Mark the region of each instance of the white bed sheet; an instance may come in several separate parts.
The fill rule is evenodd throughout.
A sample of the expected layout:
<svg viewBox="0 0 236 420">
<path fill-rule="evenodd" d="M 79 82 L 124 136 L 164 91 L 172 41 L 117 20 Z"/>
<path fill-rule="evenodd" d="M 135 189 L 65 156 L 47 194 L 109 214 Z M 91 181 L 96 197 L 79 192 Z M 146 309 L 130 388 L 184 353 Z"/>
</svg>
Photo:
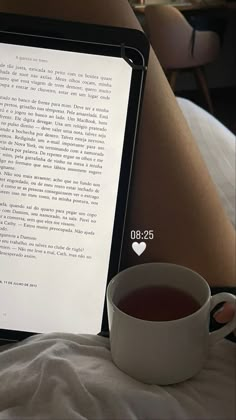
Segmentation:
<svg viewBox="0 0 236 420">
<path fill-rule="evenodd" d="M 194 378 L 181 384 L 165 387 L 145 385 L 125 375 L 112 363 L 108 339 L 90 335 L 49 334 L 32 337 L 20 344 L 0 348 L 0 420 L 15 419 L 79 419 L 124 420 L 128 419 L 165 420 L 236 420 L 236 345 L 230 341 L 224 340 L 211 349 L 208 359 L 203 370 Z M 219 192 L 224 206 L 232 222 L 235 223 L 235 136 L 210 115 L 189 101 L 179 98 L 178 102 L 187 120 Z"/>
<path fill-rule="evenodd" d="M 134 419 L 161 420 L 235 420 L 235 365 L 236 347 L 234 343 L 224 340 L 212 349 L 205 367 L 196 377 L 178 385 L 162 387 L 151 385 L 145 385 L 131 378 L 122 372 L 112 363 L 108 339 L 102 337 L 86 335 L 56 334 L 48 334 L 34 337 L 10 348 L 0 350 L 0 420 L 15 419 L 73 419 L 130 420 Z"/>
<path fill-rule="evenodd" d="M 177 98 L 178 103 L 182 111 L 194 137 L 212 178 L 216 186 L 224 208 L 234 226 L 235 226 L 235 216 L 236 190 L 235 185 L 236 143 L 236 136 L 231 132 L 213 116 L 187 99 L 181 98 Z"/>
</svg>

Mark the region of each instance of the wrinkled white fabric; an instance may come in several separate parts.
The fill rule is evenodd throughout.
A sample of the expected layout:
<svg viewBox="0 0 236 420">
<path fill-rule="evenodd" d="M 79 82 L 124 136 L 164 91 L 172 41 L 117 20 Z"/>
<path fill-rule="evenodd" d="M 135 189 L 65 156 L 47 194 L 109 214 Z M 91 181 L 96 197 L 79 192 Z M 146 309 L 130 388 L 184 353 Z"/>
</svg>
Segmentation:
<svg viewBox="0 0 236 420">
<path fill-rule="evenodd" d="M 109 347 L 109 340 L 103 337 L 88 335 L 58 334 L 49 334 L 32 337 L 19 344 L 0 348 L 0 420 L 15 419 L 74 419 L 129 420 L 133 419 L 158 420 L 236 420 L 235 405 L 236 375 L 235 368 L 236 345 L 230 341 L 224 340 L 212 348 L 204 369 L 194 378 L 180 384 L 163 387 L 143 384 L 133 379 L 122 372 L 112 363 Z"/>
<path fill-rule="evenodd" d="M 236 183 L 235 169 L 236 159 L 235 161 L 236 143 L 236 136 L 231 132 L 213 116 L 195 104 L 188 100 L 183 98 L 177 98 L 178 103 L 185 117 L 208 169 L 218 191 L 222 204 L 232 223 L 235 227 L 236 222 L 235 217 L 236 190 L 235 181 Z"/>
</svg>

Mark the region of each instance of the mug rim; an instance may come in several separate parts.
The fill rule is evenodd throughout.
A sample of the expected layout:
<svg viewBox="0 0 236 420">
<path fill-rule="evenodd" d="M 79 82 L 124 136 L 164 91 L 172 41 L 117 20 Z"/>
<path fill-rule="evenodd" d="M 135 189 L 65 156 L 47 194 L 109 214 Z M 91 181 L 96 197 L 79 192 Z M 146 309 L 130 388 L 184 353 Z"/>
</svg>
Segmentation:
<svg viewBox="0 0 236 420">
<path fill-rule="evenodd" d="M 206 280 L 197 272 L 187 267 L 177 264 L 173 263 L 157 262 L 152 262 L 150 263 L 145 263 L 128 267 L 128 268 L 117 273 L 109 283 L 107 287 L 106 296 L 113 309 L 118 311 L 122 315 L 132 319 L 133 320 L 143 323 L 148 323 L 149 325 L 154 324 L 162 324 L 166 323 L 171 324 L 182 322 L 185 320 L 189 320 L 191 317 L 194 318 L 201 311 L 205 309 L 209 302 L 211 297 L 211 292 L 210 287 Z M 140 318 L 135 317 L 126 313 L 118 308 L 118 307 L 112 300 L 110 295 L 111 293 L 111 289 L 113 285 L 120 273 L 130 271 L 135 268 L 135 269 L 141 266 L 146 266 L 148 265 L 162 265 L 162 266 L 166 265 L 174 267 L 184 268 L 185 270 L 195 274 L 196 275 L 201 278 L 208 290 L 208 295 L 204 303 L 196 311 L 191 314 L 184 317 L 173 320 L 163 321 L 159 321 L 147 320 Z M 133 290 L 138 290 L 143 287 L 139 287 Z"/>
</svg>

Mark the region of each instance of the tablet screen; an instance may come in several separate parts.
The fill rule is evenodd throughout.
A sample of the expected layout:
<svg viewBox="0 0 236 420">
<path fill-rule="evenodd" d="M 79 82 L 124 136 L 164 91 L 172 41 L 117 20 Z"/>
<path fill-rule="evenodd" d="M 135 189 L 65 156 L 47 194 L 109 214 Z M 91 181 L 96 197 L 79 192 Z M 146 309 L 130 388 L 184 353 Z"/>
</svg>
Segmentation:
<svg viewBox="0 0 236 420">
<path fill-rule="evenodd" d="M 132 71 L 131 67 L 121 58 L 26 46 L 0 43 L 0 324 L 2 329 L 45 333 L 55 331 L 78 333 L 96 333 L 100 332 L 110 254 L 128 103 Z"/>
</svg>

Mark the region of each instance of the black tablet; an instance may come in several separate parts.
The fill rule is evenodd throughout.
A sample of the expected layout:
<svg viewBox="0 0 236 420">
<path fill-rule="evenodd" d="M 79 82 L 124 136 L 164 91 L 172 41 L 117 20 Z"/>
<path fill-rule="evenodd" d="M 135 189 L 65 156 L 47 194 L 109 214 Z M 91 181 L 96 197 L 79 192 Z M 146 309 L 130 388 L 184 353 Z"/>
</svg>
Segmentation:
<svg viewBox="0 0 236 420">
<path fill-rule="evenodd" d="M 19 340 L 35 333 L 64 332 L 73 333 L 96 333 L 107 330 L 107 318 L 104 303 L 107 283 L 119 270 L 130 177 L 149 50 L 148 42 L 142 32 L 134 30 L 11 15 L 0 14 L 0 339 Z"/>
</svg>

